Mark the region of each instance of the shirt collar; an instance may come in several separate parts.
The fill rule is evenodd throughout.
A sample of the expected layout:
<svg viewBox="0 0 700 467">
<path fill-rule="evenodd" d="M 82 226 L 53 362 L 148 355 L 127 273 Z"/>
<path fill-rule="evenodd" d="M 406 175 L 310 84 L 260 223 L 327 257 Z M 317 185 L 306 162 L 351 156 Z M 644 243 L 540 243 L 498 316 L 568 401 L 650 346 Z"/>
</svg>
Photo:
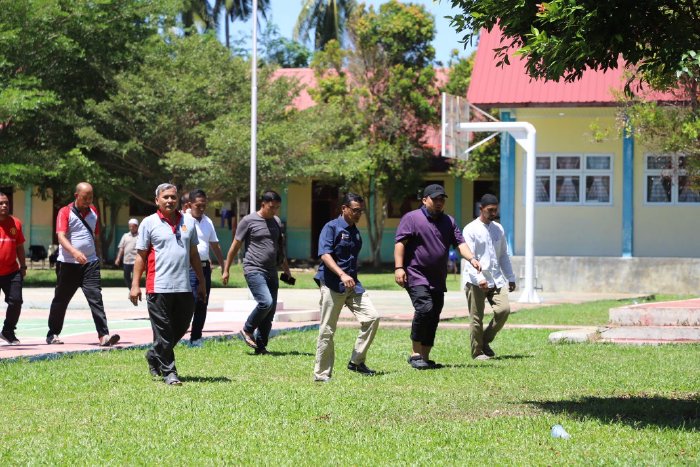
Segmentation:
<svg viewBox="0 0 700 467">
<path fill-rule="evenodd" d="M 178 210 L 176 219 L 174 223 L 170 221 L 170 219 L 164 216 L 160 210 L 159 209 L 156 211 L 160 219 L 166 221 L 173 229 L 174 232 L 177 225 L 179 225 L 182 219 L 182 215 Z"/>
<path fill-rule="evenodd" d="M 342 228 L 345 229 L 346 229 L 350 226 L 341 214 L 337 219 L 337 225 Z"/>
<path fill-rule="evenodd" d="M 432 217 L 425 206 L 424 204 L 420 209 L 429 221 L 435 221 L 439 220 L 444 213 L 439 213 L 437 217 Z"/>
</svg>

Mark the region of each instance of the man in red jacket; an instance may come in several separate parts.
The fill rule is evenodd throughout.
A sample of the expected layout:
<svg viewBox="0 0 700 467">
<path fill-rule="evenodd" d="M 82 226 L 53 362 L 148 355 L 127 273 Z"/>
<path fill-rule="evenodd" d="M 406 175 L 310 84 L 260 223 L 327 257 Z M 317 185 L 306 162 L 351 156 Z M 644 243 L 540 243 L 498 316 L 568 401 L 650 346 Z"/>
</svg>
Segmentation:
<svg viewBox="0 0 700 467">
<path fill-rule="evenodd" d="M 15 335 L 16 326 L 21 312 L 22 298 L 22 284 L 26 271 L 25 255 L 23 247 L 25 240 L 22 230 L 22 223 L 16 218 L 9 214 L 9 197 L 0 191 L 0 289 L 4 295 L 7 305 L 6 318 L 0 335 L 0 339 L 11 345 L 19 345 L 20 342 Z"/>
</svg>

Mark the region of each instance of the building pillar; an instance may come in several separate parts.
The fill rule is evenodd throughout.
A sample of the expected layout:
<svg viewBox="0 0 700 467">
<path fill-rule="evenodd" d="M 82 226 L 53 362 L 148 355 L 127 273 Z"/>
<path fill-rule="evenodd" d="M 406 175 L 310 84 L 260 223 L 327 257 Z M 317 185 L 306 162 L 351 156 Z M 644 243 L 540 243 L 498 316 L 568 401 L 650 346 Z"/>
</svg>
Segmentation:
<svg viewBox="0 0 700 467">
<path fill-rule="evenodd" d="M 515 197 L 516 175 L 516 144 L 514 138 L 505 132 L 501 134 L 500 147 L 500 222 L 504 229 L 509 252 L 511 255 L 515 253 Z M 500 111 L 500 120 L 504 122 L 515 121 L 515 117 L 511 111 Z"/>
<path fill-rule="evenodd" d="M 32 216 L 32 199 L 33 185 L 28 185 L 24 187 L 25 200 L 24 213 L 23 232 L 25 237 L 26 245 L 25 251 L 32 243 L 31 238 L 32 228 L 31 224 Z"/>
<path fill-rule="evenodd" d="M 623 135 L 623 163 L 622 186 L 622 258 L 628 258 L 633 256 L 634 220 L 634 135 L 625 127 Z"/>
<path fill-rule="evenodd" d="M 463 180 L 460 178 L 455 178 L 454 183 L 454 189 L 455 191 L 454 196 L 455 200 L 454 207 L 454 217 L 457 225 L 462 227 L 465 225 L 462 216 L 462 202 Z"/>
</svg>

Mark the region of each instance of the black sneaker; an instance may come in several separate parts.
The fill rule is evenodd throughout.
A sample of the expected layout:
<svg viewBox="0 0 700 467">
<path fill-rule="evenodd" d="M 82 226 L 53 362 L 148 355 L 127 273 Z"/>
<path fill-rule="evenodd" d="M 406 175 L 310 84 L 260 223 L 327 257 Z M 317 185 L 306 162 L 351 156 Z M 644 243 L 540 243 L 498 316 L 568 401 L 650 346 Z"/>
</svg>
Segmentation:
<svg viewBox="0 0 700 467">
<path fill-rule="evenodd" d="M 159 368 L 158 360 L 154 357 L 152 357 L 147 354 L 146 357 L 148 364 L 149 371 L 152 377 L 159 377 L 161 376 L 161 372 Z"/>
<path fill-rule="evenodd" d="M 255 355 L 267 355 L 271 353 L 266 349 L 266 347 L 258 345 L 257 349 L 256 347 L 255 350 Z"/>
<path fill-rule="evenodd" d="M 58 345 L 63 344 L 63 342 L 59 337 L 58 335 L 53 334 L 48 336 L 47 335 L 46 342 L 47 344 L 52 345 Z"/>
<path fill-rule="evenodd" d="M 376 371 L 369 369 L 364 362 L 359 364 L 356 364 L 350 361 L 347 366 L 348 370 L 356 372 L 366 376 L 372 376 L 376 375 Z"/>
<path fill-rule="evenodd" d="M 431 368 L 430 364 L 423 359 L 421 355 L 414 355 L 416 356 L 411 356 L 408 358 L 408 362 L 412 367 L 413 368 L 419 370 L 423 370 Z"/>
<path fill-rule="evenodd" d="M 3 331 L 1 332 L 0 333 L 0 339 L 4 340 L 6 342 L 10 345 L 20 345 L 20 342 L 15 335 L 14 332 L 7 331 Z"/>
<path fill-rule="evenodd" d="M 493 358 L 496 354 L 495 353 L 488 344 L 485 343 L 483 346 L 483 354 L 484 354 L 489 357 Z"/>
<path fill-rule="evenodd" d="M 434 361 L 435 360 L 427 360 L 426 362 L 432 370 L 433 369 L 438 369 L 443 368 L 443 365 Z"/>
<path fill-rule="evenodd" d="M 170 373 L 164 377 L 164 383 L 168 385 L 179 386 L 183 385 L 182 384 L 182 383 L 179 379 L 176 373 Z"/>
</svg>

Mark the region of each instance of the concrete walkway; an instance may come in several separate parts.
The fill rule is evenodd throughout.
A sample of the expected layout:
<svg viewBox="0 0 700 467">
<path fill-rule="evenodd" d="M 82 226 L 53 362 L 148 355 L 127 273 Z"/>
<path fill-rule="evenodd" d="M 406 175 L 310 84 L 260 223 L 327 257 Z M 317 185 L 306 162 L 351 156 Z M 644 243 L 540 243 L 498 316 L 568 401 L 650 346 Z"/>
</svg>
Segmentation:
<svg viewBox="0 0 700 467">
<path fill-rule="evenodd" d="M 23 357 L 42 358 L 62 353 L 109 350 L 97 346 L 97 338 L 88 305 L 81 291 L 77 292 L 66 314 L 66 322 L 61 337 L 65 345 L 46 345 L 45 340 L 47 329 L 48 310 L 54 293 L 54 288 L 25 288 L 23 310 L 16 333 L 22 344 L 14 347 L 0 342 L 0 359 Z M 145 302 L 135 307 L 128 301 L 128 290 L 124 288 L 104 288 L 103 295 L 111 332 L 120 334 L 122 340 L 115 348 L 123 348 L 149 345 L 153 340 Z M 203 337 L 234 336 L 241 328 L 244 322 L 232 319 L 233 314 L 224 312 L 224 300 L 245 300 L 249 298 L 248 290 L 240 288 L 212 288 L 208 317 Z M 370 291 L 370 297 L 382 316 L 382 326 L 410 327 L 413 311 L 407 292 L 400 290 L 386 291 Z M 319 310 L 319 292 L 312 289 L 280 289 L 279 300 L 283 302 L 285 310 Z M 637 295 L 623 294 L 542 293 L 543 305 L 566 303 L 578 303 L 596 300 L 629 298 Z M 445 299 L 443 319 L 468 316 L 465 295 L 461 292 L 447 292 Z M 318 322 L 301 321 L 297 322 L 274 322 L 273 331 L 294 330 L 317 326 Z M 519 291 L 510 295 L 513 311 L 540 306 L 518 303 Z M 346 309 L 341 315 L 341 325 L 356 326 L 352 316 Z M 468 328 L 467 323 L 442 323 L 444 327 Z"/>
</svg>

